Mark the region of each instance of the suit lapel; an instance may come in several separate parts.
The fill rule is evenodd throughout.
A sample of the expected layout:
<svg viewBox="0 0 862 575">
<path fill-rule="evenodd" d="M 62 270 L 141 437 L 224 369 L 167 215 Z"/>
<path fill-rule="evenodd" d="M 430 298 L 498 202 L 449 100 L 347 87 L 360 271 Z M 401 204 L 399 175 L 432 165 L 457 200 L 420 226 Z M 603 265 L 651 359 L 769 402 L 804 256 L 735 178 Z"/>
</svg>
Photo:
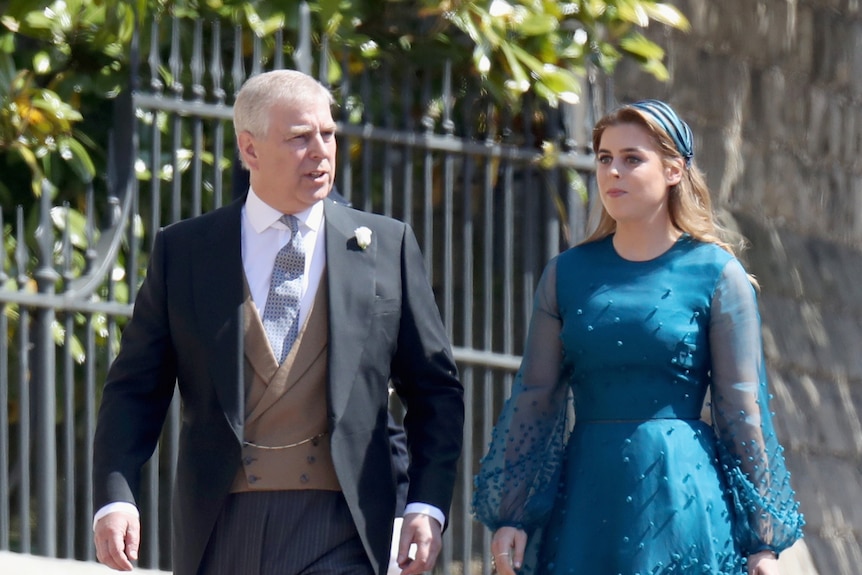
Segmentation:
<svg viewBox="0 0 862 575">
<path fill-rule="evenodd" d="M 195 256 L 189 264 L 192 270 L 195 316 L 200 328 L 201 337 L 207 339 L 206 349 L 210 350 L 208 361 L 209 372 L 224 412 L 238 439 L 242 441 L 244 386 L 236 384 L 243 381 L 243 348 L 242 331 L 244 271 L 241 256 L 241 210 L 245 200 L 238 200 L 221 209 L 211 213 L 214 220 L 196 246 Z"/>
<path fill-rule="evenodd" d="M 365 250 L 359 248 L 354 237 L 354 231 L 359 224 L 351 215 L 351 211 L 326 200 L 324 207 L 325 220 L 327 275 L 329 294 L 329 327 L 328 392 L 333 416 L 337 422 L 344 413 L 370 328 L 370 317 L 375 295 L 375 261 L 378 243 L 373 240 Z"/>
</svg>

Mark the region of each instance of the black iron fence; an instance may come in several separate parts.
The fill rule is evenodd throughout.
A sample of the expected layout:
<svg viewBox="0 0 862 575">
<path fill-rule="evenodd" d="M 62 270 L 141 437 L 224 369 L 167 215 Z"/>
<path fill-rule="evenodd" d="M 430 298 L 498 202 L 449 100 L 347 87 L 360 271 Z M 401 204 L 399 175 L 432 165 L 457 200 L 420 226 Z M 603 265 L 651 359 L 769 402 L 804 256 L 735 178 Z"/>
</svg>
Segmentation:
<svg viewBox="0 0 862 575">
<path fill-rule="evenodd" d="M 267 69 L 291 66 L 327 79 L 329 71 L 310 54 L 310 30 L 300 5 L 300 27 L 292 59 L 285 61 L 283 35 L 262 39 L 200 21 L 187 30 L 179 20 L 155 21 L 136 36 L 132 57 L 141 63 L 116 106 L 107 199 L 98 200 L 89 192 L 84 213 L 52 204 L 45 192 L 36 215 L 17 210 L 15 222 L 2 222 L 0 285 L 0 385 L 0 550 L 92 560 L 91 440 L 104 373 L 117 352 L 121 330 L 128 319 L 155 231 L 165 224 L 205 212 L 228 202 L 237 191 L 230 101 L 246 77 Z M 584 80 L 581 104 L 548 108 L 527 100 L 517 114 L 496 106 L 471 79 L 454 77 L 450 69 L 395 69 L 385 65 L 342 76 L 332 88 L 338 102 L 339 190 L 354 206 L 409 221 L 416 231 L 466 389 L 466 436 L 455 500 L 439 573 L 489 573 L 489 534 L 468 514 L 473 475 L 518 364 L 536 283 L 546 261 L 583 235 L 591 196 L 593 162 L 588 152 L 589 131 L 602 98 L 597 83 Z M 175 401 L 159 447 L 146 468 L 141 505 L 143 528 L 141 567 L 170 569 L 169 500 L 178 440 L 179 403 Z M 157 37 L 170 36 L 170 52 L 163 55 Z"/>
</svg>

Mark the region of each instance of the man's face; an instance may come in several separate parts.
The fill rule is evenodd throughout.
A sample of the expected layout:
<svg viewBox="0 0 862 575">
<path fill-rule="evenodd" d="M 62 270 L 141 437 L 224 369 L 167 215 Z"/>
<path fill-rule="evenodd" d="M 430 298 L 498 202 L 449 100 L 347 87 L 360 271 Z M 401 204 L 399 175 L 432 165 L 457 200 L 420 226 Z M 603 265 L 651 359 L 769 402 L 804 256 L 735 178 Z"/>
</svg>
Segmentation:
<svg viewBox="0 0 862 575">
<path fill-rule="evenodd" d="M 249 169 L 251 185 L 257 195 L 270 206 L 284 213 L 298 213 L 326 197 L 332 188 L 335 176 L 336 156 L 335 124 L 327 100 L 323 97 L 291 103 L 277 103 L 270 111 L 270 122 L 268 132 L 264 135 L 254 136 L 244 131 L 239 137 L 240 150 Z"/>
</svg>

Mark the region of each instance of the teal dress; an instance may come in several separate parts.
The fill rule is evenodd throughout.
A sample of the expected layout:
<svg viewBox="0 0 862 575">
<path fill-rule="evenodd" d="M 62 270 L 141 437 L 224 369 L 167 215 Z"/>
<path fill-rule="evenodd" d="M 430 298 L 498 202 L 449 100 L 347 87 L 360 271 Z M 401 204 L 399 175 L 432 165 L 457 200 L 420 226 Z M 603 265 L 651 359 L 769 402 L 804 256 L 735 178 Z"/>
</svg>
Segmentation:
<svg viewBox="0 0 862 575">
<path fill-rule="evenodd" d="M 803 522 L 772 422 L 755 292 L 742 265 L 724 249 L 683 235 L 668 251 L 651 261 L 631 262 L 617 255 L 610 237 L 567 250 L 549 263 L 538 285 L 523 361 L 475 481 L 473 514 L 492 530 L 508 525 L 525 529 L 530 537 L 523 573 L 629 575 L 738 575 L 746 573 L 746 556 L 761 550 L 783 551 L 801 536 Z M 708 421 L 701 417 L 708 391 Z"/>
</svg>

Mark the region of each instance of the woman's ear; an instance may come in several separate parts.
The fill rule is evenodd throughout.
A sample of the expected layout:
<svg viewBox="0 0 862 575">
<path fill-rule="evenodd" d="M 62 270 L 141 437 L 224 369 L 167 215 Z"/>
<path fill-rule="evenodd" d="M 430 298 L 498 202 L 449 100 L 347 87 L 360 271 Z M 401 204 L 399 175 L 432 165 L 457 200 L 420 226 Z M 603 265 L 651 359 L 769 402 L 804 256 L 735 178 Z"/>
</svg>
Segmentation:
<svg viewBox="0 0 862 575">
<path fill-rule="evenodd" d="M 664 171 L 667 186 L 675 186 L 681 182 L 683 171 L 683 167 L 679 161 L 671 161 L 666 164 Z"/>
</svg>

